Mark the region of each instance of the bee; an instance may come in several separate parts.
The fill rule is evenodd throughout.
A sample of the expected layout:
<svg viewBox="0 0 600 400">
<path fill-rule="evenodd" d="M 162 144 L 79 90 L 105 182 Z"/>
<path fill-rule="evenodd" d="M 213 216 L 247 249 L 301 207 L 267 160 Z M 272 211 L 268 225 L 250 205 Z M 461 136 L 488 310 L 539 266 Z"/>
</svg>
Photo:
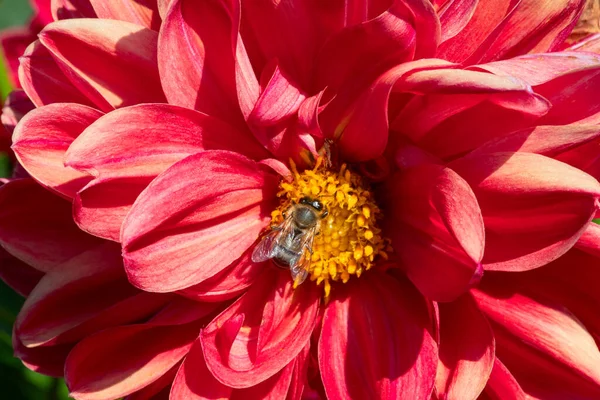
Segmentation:
<svg viewBox="0 0 600 400">
<path fill-rule="evenodd" d="M 304 196 L 298 203 L 293 205 L 283 214 L 284 220 L 281 224 L 272 227 L 270 231 L 263 237 L 254 249 L 251 258 L 253 262 L 263 262 L 271 259 L 275 265 L 282 268 L 289 268 L 292 278 L 297 285 L 302 284 L 308 275 L 308 269 L 312 252 L 312 245 L 314 237 L 319 232 L 320 220 L 328 215 L 321 202 Z"/>
</svg>

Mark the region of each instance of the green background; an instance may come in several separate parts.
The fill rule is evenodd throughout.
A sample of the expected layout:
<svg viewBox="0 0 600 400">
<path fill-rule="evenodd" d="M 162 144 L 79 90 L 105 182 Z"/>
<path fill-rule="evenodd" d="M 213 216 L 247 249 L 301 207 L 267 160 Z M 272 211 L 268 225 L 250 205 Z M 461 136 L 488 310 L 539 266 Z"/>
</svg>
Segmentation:
<svg viewBox="0 0 600 400">
<path fill-rule="evenodd" d="M 0 398 L 10 400 L 23 400 L 68 399 L 67 389 L 63 381 L 41 375 L 26 369 L 18 359 L 14 358 L 11 343 L 11 331 L 16 316 L 23 303 L 23 299 L 0 281 L 0 380 Z M 27 0 L 0 0 L 0 30 L 13 26 L 25 25 L 31 16 L 32 10 Z M 11 89 L 6 74 L 6 69 L 0 56 L 0 98 L 2 102 Z M 6 176 L 9 170 L 8 160 L 5 154 L 0 154 L 0 177 Z"/>
</svg>

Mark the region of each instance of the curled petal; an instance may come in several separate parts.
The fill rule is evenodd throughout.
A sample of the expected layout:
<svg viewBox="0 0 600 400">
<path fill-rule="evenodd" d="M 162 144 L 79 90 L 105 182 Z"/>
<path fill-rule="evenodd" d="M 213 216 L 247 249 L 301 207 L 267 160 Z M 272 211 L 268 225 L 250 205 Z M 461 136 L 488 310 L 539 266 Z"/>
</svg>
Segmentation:
<svg viewBox="0 0 600 400">
<path fill-rule="evenodd" d="M 465 292 L 473 284 L 478 282 L 482 272 L 480 263 L 483 257 L 484 239 L 484 225 L 475 195 L 466 182 L 452 170 L 438 165 L 424 164 L 393 176 L 386 186 L 384 196 L 386 215 L 386 234 L 390 237 L 395 248 L 409 277 L 424 295 L 437 301 L 450 301 Z"/>
<path fill-rule="evenodd" d="M 55 22 L 47 26 L 40 34 L 40 41 L 52 54 L 54 58 L 75 86 L 98 106 L 102 111 L 109 111 L 113 108 L 148 102 L 157 103 L 166 102 L 161 88 L 156 57 L 156 50 L 158 34 L 151 30 L 128 22 L 102 19 L 75 19 Z"/>
<path fill-rule="evenodd" d="M 429 68 L 437 68 L 449 65 L 445 60 L 420 60 L 402 64 L 382 74 L 368 89 L 361 92 L 359 96 L 337 96 L 323 111 L 320 122 L 326 135 L 331 138 L 339 139 L 340 150 L 344 158 L 354 161 L 365 161 L 376 158 L 384 152 L 387 143 L 389 127 L 388 116 L 388 103 L 391 90 L 399 79 L 414 69 Z M 369 135 L 363 134 L 368 127 Z"/>
<path fill-rule="evenodd" d="M 19 75 L 19 80 L 24 90 L 33 103 L 38 107 L 54 103 L 61 103 L 68 102 L 91 106 L 95 106 L 94 102 L 87 97 L 76 85 L 74 85 L 61 69 L 48 50 L 39 41 L 35 41 L 28 47 L 20 58 Z M 99 108 L 103 109 L 111 109 L 102 101 Z"/>
<path fill-rule="evenodd" d="M 200 340 L 196 340 L 174 380 L 170 396 L 175 399 L 198 400 L 205 399 L 228 398 L 268 399 L 272 400 L 286 398 L 294 373 L 298 370 L 303 354 L 299 355 L 295 361 L 289 364 L 273 376 L 253 387 L 242 389 L 234 389 L 219 382 L 207 368 Z M 293 395 L 291 399 L 297 399 Z"/>
<path fill-rule="evenodd" d="M 450 167 L 469 183 L 477 197 L 486 228 L 486 245 L 483 263 L 486 270 L 521 271 L 542 266 L 562 255 L 576 242 L 596 212 L 600 185 L 594 178 L 568 165 L 540 155 L 528 153 L 493 153 L 489 154 L 478 154 L 451 162 Z"/>
<path fill-rule="evenodd" d="M 423 297 L 406 281 L 400 281 L 375 271 L 369 271 L 357 281 L 338 288 L 324 312 L 322 329 L 319 341 L 319 367 L 328 398 L 342 399 L 349 398 L 363 399 L 372 398 L 395 399 L 429 399 L 434 384 L 437 359 L 437 346 L 428 331 L 430 324 L 427 308 Z"/>
<path fill-rule="evenodd" d="M 279 178 L 265 167 L 237 153 L 216 150 L 202 152 L 188 157 L 175 164 L 153 181 L 138 198 L 124 221 L 121 238 L 123 245 L 125 265 L 129 278 L 134 285 L 149 291 L 166 292 L 187 288 L 215 275 L 242 255 L 257 238 L 261 230 L 269 223 Z"/>
<path fill-rule="evenodd" d="M 91 178 L 88 174 L 82 173 L 64 165 L 65 153 L 75 138 L 79 136 L 83 130 L 100 117 L 102 113 L 92 108 L 82 105 L 57 103 L 34 110 L 26 115 L 17 127 L 13 136 L 13 149 L 19 161 L 28 173 L 39 182 L 68 198 L 72 198 Z"/>
<path fill-rule="evenodd" d="M 293 284 L 288 271 L 282 271 L 269 266 L 247 293 L 211 322 L 202 332 L 200 338 L 208 368 L 219 381 L 232 388 L 249 388 L 263 382 L 291 363 L 307 344 L 315 326 L 319 303 L 319 289 L 314 285 L 303 285 L 293 290 Z"/>
</svg>

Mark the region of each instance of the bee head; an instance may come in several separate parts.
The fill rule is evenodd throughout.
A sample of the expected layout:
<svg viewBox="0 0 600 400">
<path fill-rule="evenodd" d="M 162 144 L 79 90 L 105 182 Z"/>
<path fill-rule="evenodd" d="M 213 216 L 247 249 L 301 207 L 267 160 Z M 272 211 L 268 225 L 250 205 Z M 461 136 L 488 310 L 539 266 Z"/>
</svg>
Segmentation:
<svg viewBox="0 0 600 400">
<path fill-rule="evenodd" d="M 324 218 L 328 215 L 328 211 L 324 209 L 323 204 L 318 200 L 312 199 L 308 197 L 304 197 L 300 199 L 299 203 L 305 205 L 312 207 L 315 210 L 321 212 L 320 218 Z"/>
</svg>

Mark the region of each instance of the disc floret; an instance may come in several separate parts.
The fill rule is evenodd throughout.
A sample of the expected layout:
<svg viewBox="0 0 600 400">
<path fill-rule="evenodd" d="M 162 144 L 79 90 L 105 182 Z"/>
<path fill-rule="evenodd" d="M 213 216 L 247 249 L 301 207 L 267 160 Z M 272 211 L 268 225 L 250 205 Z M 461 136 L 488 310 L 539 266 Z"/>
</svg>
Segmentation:
<svg viewBox="0 0 600 400">
<path fill-rule="evenodd" d="M 339 281 L 346 283 L 353 276 L 360 277 L 363 272 L 372 268 L 377 258 L 387 259 L 390 249 L 389 242 L 382 237 L 381 230 L 377 225 L 377 221 L 383 215 L 374 200 L 373 195 L 363 178 L 349 169 L 345 164 L 336 172 L 323 166 L 320 161 L 314 168 L 299 172 L 291 162 L 292 175 L 291 180 L 282 182 L 278 196 L 282 198 L 281 206 L 272 213 L 272 224 L 280 224 L 287 209 L 306 197 L 318 199 L 329 213 L 321 222 L 319 231 L 315 237 L 312 248 L 312 254 L 306 254 L 311 260 L 308 270 L 310 280 L 324 285 L 325 297 L 328 297 L 331 289 L 331 281 Z"/>
</svg>

